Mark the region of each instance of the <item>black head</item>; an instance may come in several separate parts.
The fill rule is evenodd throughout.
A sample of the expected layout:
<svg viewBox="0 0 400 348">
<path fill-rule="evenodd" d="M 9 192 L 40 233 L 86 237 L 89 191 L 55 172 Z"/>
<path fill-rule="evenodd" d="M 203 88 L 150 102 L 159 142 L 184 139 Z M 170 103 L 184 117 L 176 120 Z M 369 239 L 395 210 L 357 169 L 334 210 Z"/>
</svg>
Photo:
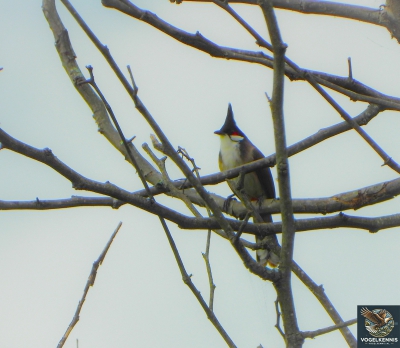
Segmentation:
<svg viewBox="0 0 400 348">
<path fill-rule="evenodd" d="M 225 122 L 221 129 L 214 132 L 215 134 L 222 135 L 226 134 L 227 135 L 237 135 L 245 138 L 245 134 L 238 128 L 234 119 L 232 108 L 231 104 L 229 102 L 228 109 L 228 110 Z"/>
</svg>

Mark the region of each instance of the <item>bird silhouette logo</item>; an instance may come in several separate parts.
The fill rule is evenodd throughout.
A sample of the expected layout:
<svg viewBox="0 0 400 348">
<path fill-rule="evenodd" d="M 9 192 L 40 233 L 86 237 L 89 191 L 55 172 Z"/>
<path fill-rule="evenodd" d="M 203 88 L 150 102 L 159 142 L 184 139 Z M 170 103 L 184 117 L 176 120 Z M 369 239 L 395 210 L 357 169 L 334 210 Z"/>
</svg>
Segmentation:
<svg viewBox="0 0 400 348">
<path fill-rule="evenodd" d="M 364 307 L 360 311 L 365 320 L 365 327 L 369 334 L 375 337 L 384 337 L 388 335 L 392 331 L 394 327 L 394 319 L 392 315 L 385 309 L 373 309 L 371 312 L 368 308 Z"/>
</svg>

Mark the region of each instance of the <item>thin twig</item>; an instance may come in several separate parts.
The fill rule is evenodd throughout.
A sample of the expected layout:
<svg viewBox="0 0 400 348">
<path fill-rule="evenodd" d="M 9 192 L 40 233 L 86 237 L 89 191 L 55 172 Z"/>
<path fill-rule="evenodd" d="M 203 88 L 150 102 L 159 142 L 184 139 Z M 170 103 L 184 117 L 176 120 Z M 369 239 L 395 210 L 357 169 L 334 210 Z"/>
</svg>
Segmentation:
<svg viewBox="0 0 400 348">
<path fill-rule="evenodd" d="M 142 147 L 158 167 L 163 177 L 163 181 L 162 185 L 163 185 L 176 197 L 182 200 L 190 211 L 191 211 L 194 216 L 198 217 L 202 217 L 199 211 L 195 208 L 193 204 L 186 195 L 175 187 L 172 183 L 172 181 L 169 176 L 166 169 L 165 164 L 166 157 L 161 158 L 163 159 L 158 159 L 149 147 L 145 142 Z"/>
<path fill-rule="evenodd" d="M 94 284 L 96 277 L 98 269 L 103 262 L 110 247 L 115 237 L 119 230 L 122 225 L 122 222 L 120 222 L 113 233 L 99 257 L 93 264 L 92 269 L 85 286 L 83 294 L 79 302 L 73 318 L 65 333 L 59 343 L 57 348 L 62 348 L 69 336 L 75 326 L 79 320 L 80 313 L 87 296 L 89 290 Z"/>
<path fill-rule="evenodd" d="M 215 296 L 215 292 L 216 286 L 213 279 L 212 270 L 210 260 L 210 256 L 211 234 L 210 228 L 207 233 L 206 252 L 202 253 L 206 266 L 207 273 L 209 281 L 209 307 L 212 312 L 213 310 L 214 300 Z M 178 153 L 181 153 L 187 160 L 191 162 L 194 173 L 195 172 L 197 179 L 200 179 L 200 174 L 199 172 L 200 168 L 196 164 L 194 159 L 189 154 L 185 149 L 179 146 L 178 149 Z M 206 209 L 209 217 L 213 216 L 210 210 L 207 206 Z"/>
<path fill-rule="evenodd" d="M 321 335 L 340 329 L 344 327 L 347 327 L 356 323 L 357 323 L 357 318 L 355 318 L 342 323 L 313 331 L 306 331 L 302 332 L 303 337 L 306 338 L 313 338 L 317 336 Z"/>
<path fill-rule="evenodd" d="M 209 281 L 209 307 L 212 312 L 213 310 L 215 292 L 216 286 L 213 279 L 212 270 L 210 260 L 210 254 L 211 232 L 210 228 L 207 233 L 206 252 L 202 253 L 206 266 L 207 273 Z M 196 164 L 194 158 L 191 157 L 187 151 L 187 150 L 179 146 L 178 147 L 178 152 L 192 164 L 193 171 L 196 175 L 197 179 L 200 179 L 200 175 L 199 170 L 201 169 Z M 209 217 L 213 216 L 210 210 L 207 206 L 206 209 Z"/>
<path fill-rule="evenodd" d="M 206 312 L 208 319 L 212 322 L 214 326 L 223 338 L 229 347 L 236 348 L 236 346 L 225 330 L 219 322 L 213 311 L 209 307 L 193 283 L 191 279 L 184 266 L 175 243 L 170 232 L 168 227 L 163 219 L 160 218 L 160 221 L 163 226 L 168 240 L 175 257 L 177 263 L 182 276 L 183 281 L 190 289 L 195 296 L 205 312 Z"/>
<path fill-rule="evenodd" d="M 207 233 L 206 249 L 206 253 L 202 253 L 206 266 L 207 273 L 209 282 L 210 293 L 209 294 L 209 307 L 212 312 L 214 310 L 213 309 L 215 293 L 216 286 L 213 280 L 212 270 L 211 267 L 209 255 L 210 255 L 210 250 L 211 234 L 211 230 L 209 229 Z"/>
<path fill-rule="evenodd" d="M 212 0 L 214 3 L 226 11 L 238 22 L 256 39 L 256 43 L 261 46 L 266 48 L 272 52 L 273 50 L 272 45 L 262 38 L 262 36 L 255 31 L 240 15 L 231 7 L 227 1 L 219 0 Z"/>
<path fill-rule="evenodd" d="M 300 267 L 294 260 L 292 266 L 293 272 L 314 295 L 328 314 L 332 320 L 336 325 L 340 325 L 344 322 L 340 315 L 326 294 L 322 285 L 317 285 Z M 346 341 L 349 347 L 353 348 L 357 348 L 357 341 L 347 326 L 343 326 L 345 327 L 340 328 L 340 332 Z"/>
<path fill-rule="evenodd" d="M 214 284 L 209 256 L 211 235 L 211 231 L 209 228 L 207 235 L 206 252 L 202 254 L 204 260 L 206 265 L 207 275 L 208 275 L 210 292 L 209 297 L 209 309 L 213 311 L 214 298 L 215 294 L 216 285 Z M 157 160 L 155 156 L 151 151 L 147 144 L 144 144 L 143 147 L 146 151 L 158 165 L 161 171 L 165 176 L 166 182 L 168 187 L 172 186 L 171 189 L 178 191 L 172 184 L 172 182 L 170 181 L 165 168 L 164 163 L 158 164 Z M 201 217 L 201 215 L 194 207 L 191 203 L 183 193 L 179 191 L 175 194 L 182 199 L 191 211 L 196 217 Z M 196 166 L 194 159 L 190 157 L 186 150 L 180 147 L 177 152 L 182 154 L 185 158 L 192 162 L 193 169 L 196 173 L 197 177 L 200 177 L 198 170 L 200 168 Z M 162 144 L 154 137 L 152 137 L 152 141 L 154 146 L 160 151 L 164 154 L 164 148 Z M 211 213 L 207 207 L 208 216 L 211 216 Z"/>
<path fill-rule="evenodd" d="M 285 335 L 281 327 L 280 328 L 280 323 L 281 313 L 279 309 L 279 304 L 278 297 L 274 302 L 275 306 L 276 316 L 276 322 L 275 326 L 278 331 L 281 335 L 283 339 L 285 339 Z"/>
<path fill-rule="evenodd" d="M 129 158 L 134 166 L 147 193 L 150 200 L 154 200 L 154 197 L 153 197 L 143 173 L 131 151 L 131 149 L 126 138 L 125 137 L 117 119 L 111 107 L 105 98 L 103 94 L 97 85 L 94 78 L 93 69 L 91 66 L 87 66 L 90 75 L 90 79 L 79 83 L 81 84 L 88 83 L 93 87 L 105 106 L 109 115 L 111 118 L 124 146 Z"/>
<path fill-rule="evenodd" d="M 319 85 L 312 75 L 308 75 L 307 79 L 309 82 L 326 101 L 336 110 L 345 121 L 349 123 L 349 124 L 372 148 L 384 161 L 384 165 L 387 165 L 395 171 L 400 174 L 400 165 L 398 164 L 376 143 L 354 120 L 329 94 Z"/>
</svg>

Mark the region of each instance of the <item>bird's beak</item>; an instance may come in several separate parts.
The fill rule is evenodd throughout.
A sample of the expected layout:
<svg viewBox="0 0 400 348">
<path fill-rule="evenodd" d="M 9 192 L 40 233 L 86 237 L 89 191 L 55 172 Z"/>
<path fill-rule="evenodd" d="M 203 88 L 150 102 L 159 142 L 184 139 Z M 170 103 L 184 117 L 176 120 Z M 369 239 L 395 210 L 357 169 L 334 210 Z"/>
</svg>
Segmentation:
<svg viewBox="0 0 400 348">
<path fill-rule="evenodd" d="M 225 133 L 221 132 L 221 130 L 217 130 L 213 133 L 218 135 L 222 135 Z"/>
</svg>

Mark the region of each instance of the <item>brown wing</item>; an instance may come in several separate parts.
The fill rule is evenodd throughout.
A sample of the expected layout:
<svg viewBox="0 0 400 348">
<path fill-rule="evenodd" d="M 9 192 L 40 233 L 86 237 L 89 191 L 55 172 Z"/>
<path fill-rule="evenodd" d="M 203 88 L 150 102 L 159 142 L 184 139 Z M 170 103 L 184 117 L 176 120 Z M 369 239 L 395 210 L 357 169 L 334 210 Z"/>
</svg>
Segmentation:
<svg viewBox="0 0 400 348">
<path fill-rule="evenodd" d="M 361 311 L 361 315 L 362 315 L 374 323 L 379 324 L 382 320 L 378 315 L 368 310 L 368 308 L 362 308 Z"/>
<path fill-rule="evenodd" d="M 271 173 L 270 168 L 266 167 L 267 168 L 262 168 L 255 171 L 263 189 L 265 194 L 266 198 L 274 198 L 276 197 L 275 192 L 275 188 L 273 178 Z M 265 158 L 265 157 L 258 148 L 256 148 L 253 144 L 252 149 L 253 149 L 252 154 L 250 154 L 252 161 L 255 161 L 260 159 Z"/>
</svg>

